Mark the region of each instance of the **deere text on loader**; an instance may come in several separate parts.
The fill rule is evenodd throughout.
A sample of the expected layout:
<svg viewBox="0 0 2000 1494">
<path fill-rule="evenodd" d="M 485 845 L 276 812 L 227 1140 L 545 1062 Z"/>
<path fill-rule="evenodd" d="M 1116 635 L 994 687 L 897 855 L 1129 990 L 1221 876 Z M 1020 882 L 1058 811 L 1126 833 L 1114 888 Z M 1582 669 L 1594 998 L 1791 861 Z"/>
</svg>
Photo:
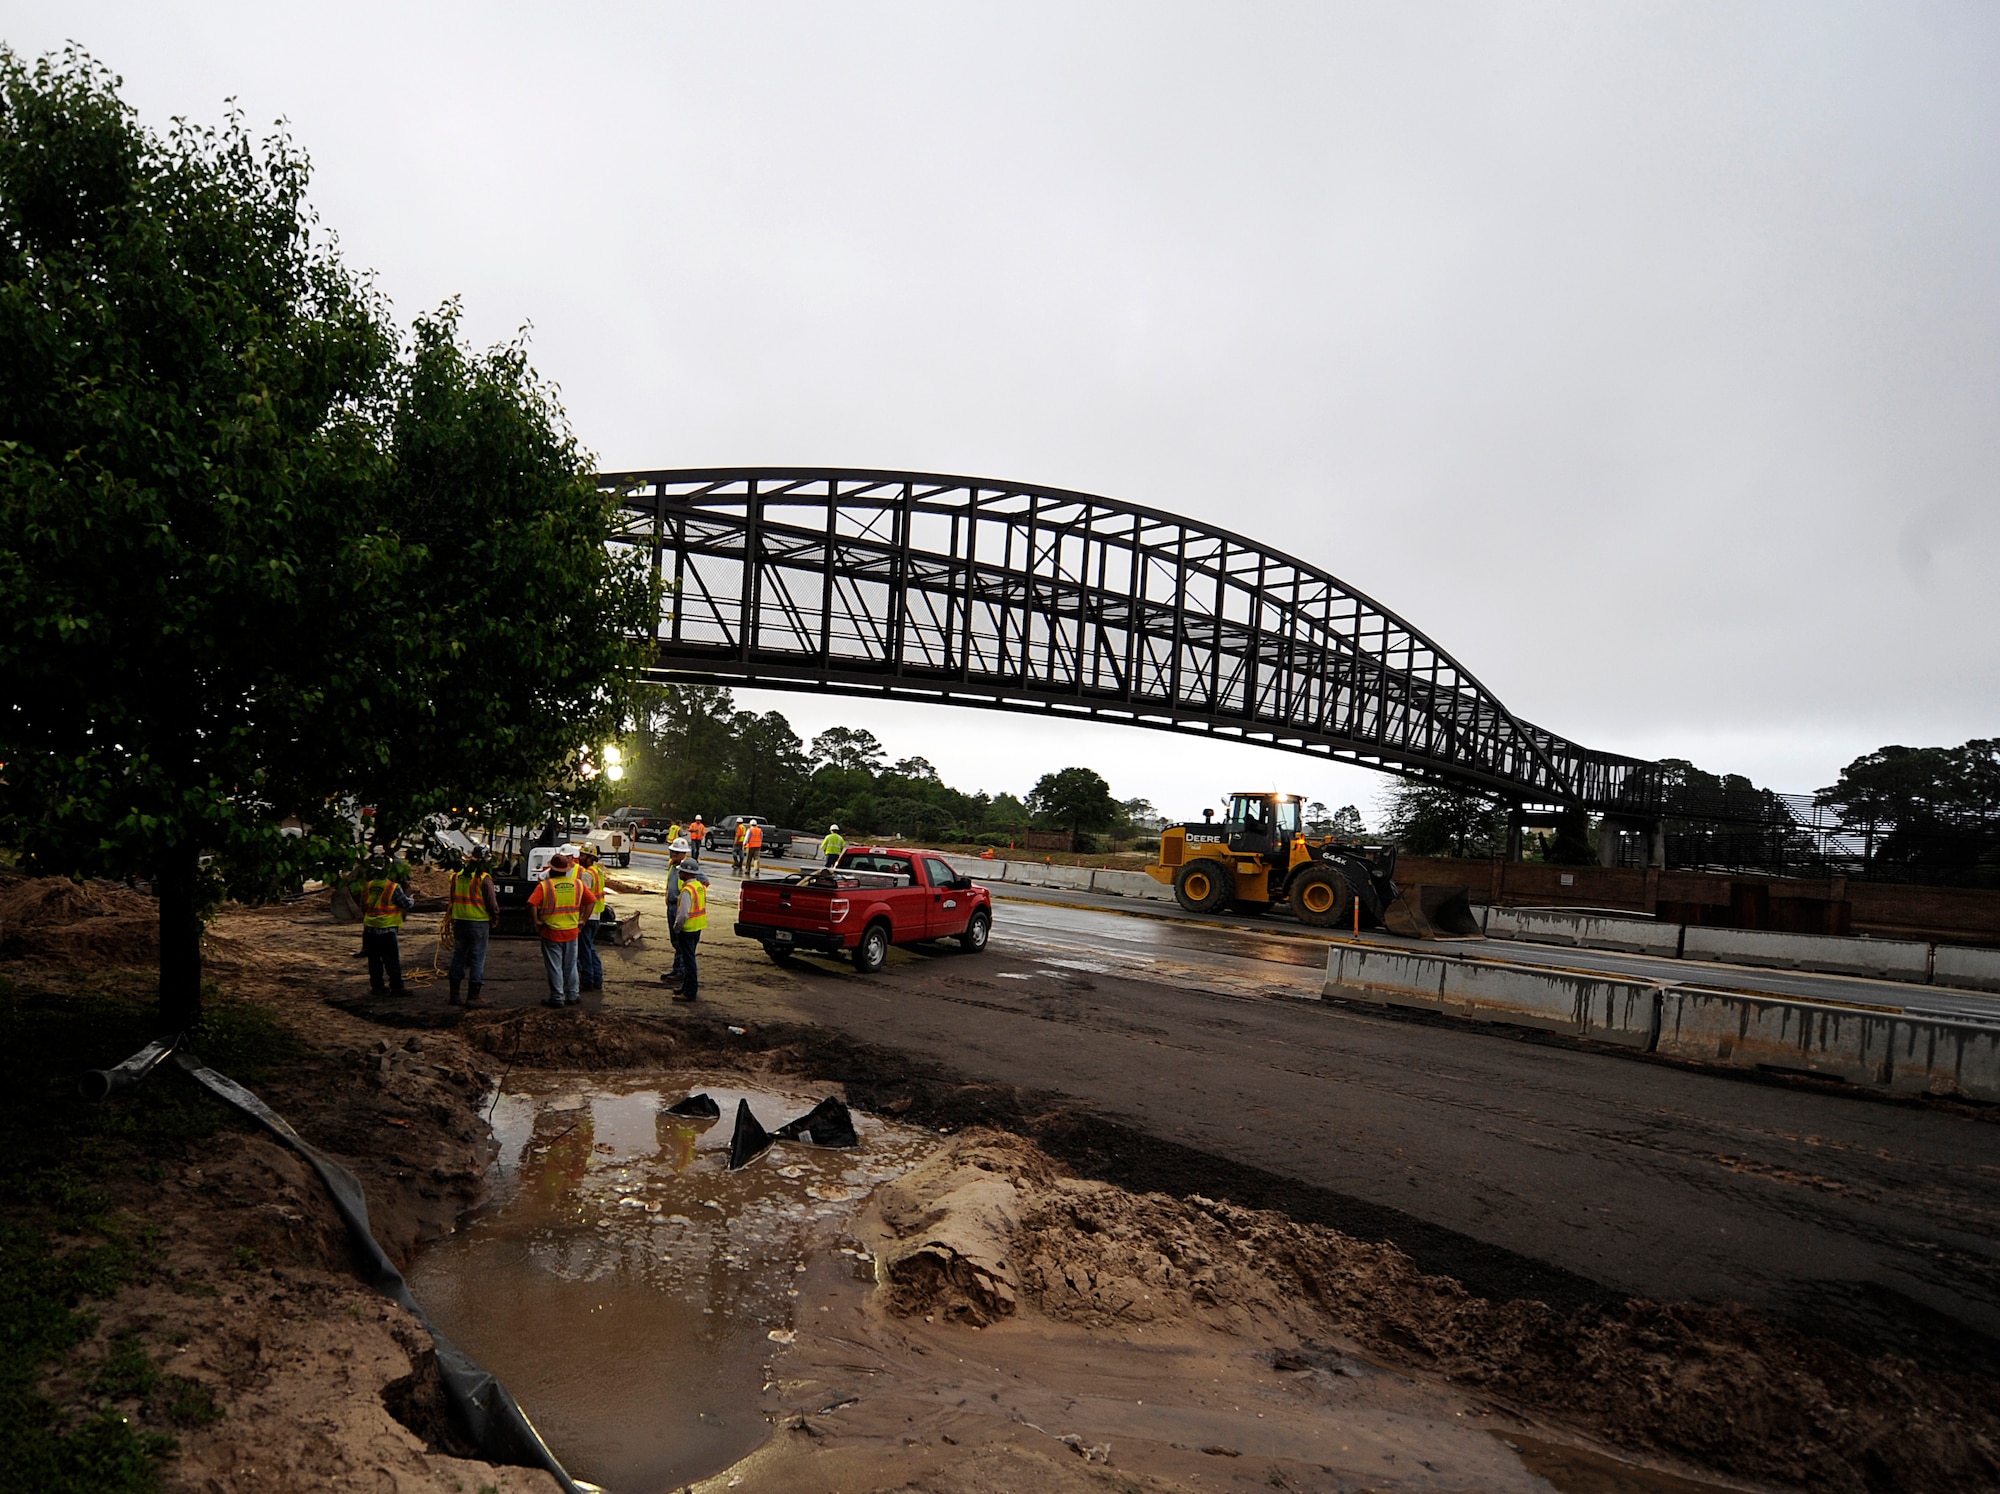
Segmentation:
<svg viewBox="0 0 2000 1494">
<path fill-rule="evenodd" d="M 1327 837 L 1315 842 L 1302 831 L 1300 795 L 1240 793 L 1231 796 L 1227 818 L 1170 826 L 1162 835 L 1159 862 L 1144 869 L 1156 880 L 1173 887 L 1179 905 L 1191 913 L 1215 913 L 1229 908 L 1257 914 L 1283 904 L 1303 923 L 1320 927 L 1342 927 L 1355 920 L 1357 904 L 1362 924 L 1416 937 L 1479 934 L 1464 888 L 1424 887 L 1404 895 L 1393 880 L 1397 854 L 1393 848 L 1365 847 Z"/>
</svg>

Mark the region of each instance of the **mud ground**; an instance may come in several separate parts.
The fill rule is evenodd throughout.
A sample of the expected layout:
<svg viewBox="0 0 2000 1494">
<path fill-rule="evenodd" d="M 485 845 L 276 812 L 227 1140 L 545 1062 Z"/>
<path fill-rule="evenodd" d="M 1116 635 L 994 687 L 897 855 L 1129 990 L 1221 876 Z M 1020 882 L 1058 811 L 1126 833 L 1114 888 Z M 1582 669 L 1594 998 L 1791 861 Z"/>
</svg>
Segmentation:
<svg viewBox="0 0 2000 1494">
<path fill-rule="evenodd" d="M 313 902 L 282 910 L 229 910 L 211 940 L 212 971 L 226 998 L 268 1007 L 299 1039 L 301 1055 L 259 1088 L 304 1134 L 356 1169 L 385 1248 L 403 1261 L 479 1200 L 490 1147 L 478 1106 L 509 1066 L 658 1072 L 694 1062 L 835 1080 L 853 1102 L 954 1136 L 931 1171 L 882 1196 L 865 1226 L 886 1281 L 816 1272 L 793 1345 L 774 1354 L 764 1410 L 775 1431 L 763 1451 L 701 1487 L 838 1490 L 1540 1488 L 1575 1490 L 1733 1488 L 1930 1489 L 2000 1487 L 2000 1390 L 1991 1377 L 1848 1348 L 1745 1309 L 1636 1300 L 1524 1257 L 1498 1289 L 1471 1290 L 1391 1242 L 1332 1229 L 1297 1182 L 1157 1139 L 1057 1091 L 972 1077 L 933 1056 L 778 1015 L 808 977 L 776 969 L 756 950 L 713 940 L 699 1008 L 671 1007 L 656 979 L 665 957 L 646 942 L 611 954 L 609 990 L 583 1013 L 542 1011 L 532 945 L 497 945 L 492 1012 L 457 1013 L 431 978 L 401 1004 L 368 1000 L 354 933 Z M 98 1305 L 100 1328 L 81 1365 L 139 1331 L 213 1394 L 219 1418 L 183 1433 L 167 1486 L 203 1491 L 548 1489 L 546 1476 L 484 1467 L 457 1445 L 428 1382 L 422 1329 L 353 1281 L 333 1213 L 293 1158 L 256 1135 L 231 1129 L 192 1145 L 172 1169 L 119 1184 L 119 1207 L 160 1229 L 158 1262 L 147 1280 Z M 5 918 L 0 972 L 31 999 L 57 1001 L 148 953 L 143 907 L 104 894 L 95 909 Z M 71 1368 L 55 1399 L 84 1399 L 83 1369 Z M 19 884 L 0 888 L 0 917 L 27 899 Z"/>
</svg>

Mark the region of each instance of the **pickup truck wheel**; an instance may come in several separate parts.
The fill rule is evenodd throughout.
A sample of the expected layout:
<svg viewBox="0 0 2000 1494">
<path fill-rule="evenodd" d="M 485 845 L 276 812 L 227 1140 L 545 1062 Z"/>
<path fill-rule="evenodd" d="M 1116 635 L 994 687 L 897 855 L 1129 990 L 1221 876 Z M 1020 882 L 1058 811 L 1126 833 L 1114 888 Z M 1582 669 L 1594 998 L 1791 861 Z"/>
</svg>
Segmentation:
<svg viewBox="0 0 2000 1494">
<path fill-rule="evenodd" d="M 958 937 L 963 950 L 968 953 L 977 953 L 983 950 L 987 943 L 990 935 L 990 915 L 983 911 L 974 914 L 963 934 Z"/>
<path fill-rule="evenodd" d="M 864 933 L 852 956 L 854 967 L 858 973 L 869 974 L 879 971 L 885 963 L 890 942 L 887 924 L 877 922 L 869 927 Z"/>
</svg>

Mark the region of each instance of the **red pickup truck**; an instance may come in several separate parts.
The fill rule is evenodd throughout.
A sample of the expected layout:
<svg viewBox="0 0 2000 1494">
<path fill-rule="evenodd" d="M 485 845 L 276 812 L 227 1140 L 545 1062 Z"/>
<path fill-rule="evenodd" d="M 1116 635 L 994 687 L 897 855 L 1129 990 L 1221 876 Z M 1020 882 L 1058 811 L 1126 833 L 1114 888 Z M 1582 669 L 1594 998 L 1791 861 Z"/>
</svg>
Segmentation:
<svg viewBox="0 0 2000 1494">
<path fill-rule="evenodd" d="M 759 941 L 774 960 L 783 963 L 799 952 L 836 953 L 850 950 L 856 970 L 867 974 L 882 968 L 890 945 L 954 937 L 968 953 L 984 949 L 991 930 L 990 892 L 957 873 L 940 857 L 926 852 L 859 848 L 846 851 L 834 867 L 801 872 L 783 878 L 751 880 L 741 885 L 736 935 Z"/>
</svg>

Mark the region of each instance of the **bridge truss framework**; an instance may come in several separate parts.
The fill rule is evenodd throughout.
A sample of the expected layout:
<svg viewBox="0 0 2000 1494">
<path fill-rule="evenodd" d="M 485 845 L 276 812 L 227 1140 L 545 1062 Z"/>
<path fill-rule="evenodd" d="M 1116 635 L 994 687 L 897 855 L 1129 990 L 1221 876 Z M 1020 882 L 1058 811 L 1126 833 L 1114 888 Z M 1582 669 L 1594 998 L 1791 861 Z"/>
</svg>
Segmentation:
<svg viewBox="0 0 2000 1494">
<path fill-rule="evenodd" d="M 1253 743 L 1498 794 L 1520 804 L 1657 815 L 1661 786 L 1653 764 L 1587 749 L 1514 716 L 1467 669 L 1404 620 L 1325 570 L 1232 533 L 1170 514 L 1093 495 L 971 477 L 854 469 L 712 468 L 600 474 L 598 484 L 622 503 L 620 543 L 645 549 L 664 586 L 651 674 L 656 679 L 878 696 L 1112 722 Z"/>
</svg>

